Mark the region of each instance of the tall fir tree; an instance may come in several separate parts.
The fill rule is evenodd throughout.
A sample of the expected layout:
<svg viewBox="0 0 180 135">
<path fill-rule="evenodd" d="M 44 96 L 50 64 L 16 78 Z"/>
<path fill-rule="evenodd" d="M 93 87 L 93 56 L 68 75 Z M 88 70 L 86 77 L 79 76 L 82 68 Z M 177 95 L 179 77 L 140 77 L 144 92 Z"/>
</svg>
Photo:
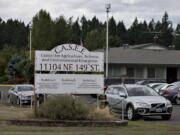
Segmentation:
<svg viewBox="0 0 180 135">
<path fill-rule="evenodd" d="M 173 41 L 173 43 L 175 47 L 175 49 L 180 50 L 180 24 L 178 24 L 175 31 L 174 36 L 175 37 Z"/>
<path fill-rule="evenodd" d="M 53 42 L 52 40 L 53 44 L 52 42 L 53 45 L 58 45 L 63 44 L 69 42 L 70 42 L 71 36 L 70 34 L 71 30 L 70 24 L 69 26 L 66 20 L 65 20 L 63 16 L 61 16 L 55 20 L 53 24 L 53 38 L 52 36 Z"/>
<path fill-rule="evenodd" d="M 35 49 L 44 50 L 51 49 L 55 46 L 51 43 L 53 43 L 52 36 L 52 25 L 53 27 L 52 23 L 53 23 L 51 19 L 50 14 L 44 10 L 40 10 L 33 18 L 32 36 L 32 45 L 33 49 Z"/>
<path fill-rule="evenodd" d="M 159 42 L 162 46 L 163 45 L 167 47 L 171 45 L 172 45 L 173 37 L 172 33 L 173 31 L 172 24 L 171 26 L 171 21 L 169 21 L 169 17 L 167 12 L 166 11 L 162 19 L 162 23 L 161 30 L 159 38 Z"/>
<path fill-rule="evenodd" d="M 117 26 L 117 35 L 120 39 L 121 37 L 122 42 L 124 43 L 128 43 L 127 35 L 128 37 L 127 33 L 128 35 L 127 30 L 125 26 L 123 21 L 122 21 L 118 23 Z"/>
</svg>

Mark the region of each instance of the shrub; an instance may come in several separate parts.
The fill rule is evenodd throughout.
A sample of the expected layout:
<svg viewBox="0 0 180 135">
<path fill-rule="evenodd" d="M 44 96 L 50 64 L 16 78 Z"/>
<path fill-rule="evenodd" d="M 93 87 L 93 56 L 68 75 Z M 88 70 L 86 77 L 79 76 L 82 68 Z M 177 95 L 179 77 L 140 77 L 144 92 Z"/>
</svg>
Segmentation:
<svg viewBox="0 0 180 135">
<path fill-rule="evenodd" d="M 7 83 L 8 79 L 8 76 L 6 75 L 4 75 L 0 77 L 0 83 Z"/>
<path fill-rule="evenodd" d="M 99 108 L 95 108 L 90 111 L 88 117 L 88 119 L 93 120 L 117 120 L 118 118 L 119 117 L 115 116 L 115 114 L 110 113 L 109 108 L 107 107 L 103 109 Z"/>
<path fill-rule="evenodd" d="M 43 117 L 55 120 L 80 120 L 87 119 L 88 114 L 89 110 L 87 106 L 81 100 L 75 99 L 71 96 L 56 96 L 48 99 L 40 108 L 38 114 L 41 117 Z"/>
</svg>

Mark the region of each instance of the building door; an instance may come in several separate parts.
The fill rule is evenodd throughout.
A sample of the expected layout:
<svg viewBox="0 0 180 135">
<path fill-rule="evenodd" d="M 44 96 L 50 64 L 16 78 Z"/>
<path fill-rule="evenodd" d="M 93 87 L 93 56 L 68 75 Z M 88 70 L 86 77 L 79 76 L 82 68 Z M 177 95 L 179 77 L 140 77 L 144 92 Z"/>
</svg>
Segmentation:
<svg viewBox="0 0 180 135">
<path fill-rule="evenodd" d="M 166 80 L 167 78 L 167 83 L 171 83 L 177 81 L 177 68 L 167 68 L 167 73 Z"/>
</svg>

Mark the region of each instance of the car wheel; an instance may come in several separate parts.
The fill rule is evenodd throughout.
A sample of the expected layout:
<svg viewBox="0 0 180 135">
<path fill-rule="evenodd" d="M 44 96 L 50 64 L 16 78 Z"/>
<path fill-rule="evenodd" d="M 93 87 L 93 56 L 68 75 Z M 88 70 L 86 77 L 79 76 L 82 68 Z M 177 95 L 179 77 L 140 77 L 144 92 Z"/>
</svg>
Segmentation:
<svg viewBox="0 0 180 135">
<path fill-rule="evenodd" d="M 134 108 L 131 106 L 130 105 L 127 109 L 127 116 L 128 120 L 138 120 L 139 118 L 139 117 L 135 112 Z"/>
<path fill-rule="evenodd" d="M 171 114 L 167 114 L 169 115 L 161 115 L 162 119 L 165 120 L 169 120 L 171 118 Z"/>
</svg>

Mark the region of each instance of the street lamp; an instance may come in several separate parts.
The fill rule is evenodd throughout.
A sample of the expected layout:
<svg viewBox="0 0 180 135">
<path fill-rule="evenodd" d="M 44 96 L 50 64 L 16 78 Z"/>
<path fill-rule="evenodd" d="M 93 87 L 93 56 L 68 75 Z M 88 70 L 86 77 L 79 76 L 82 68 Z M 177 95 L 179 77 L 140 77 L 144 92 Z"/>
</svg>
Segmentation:
<svg viewBox="0 0 180 135">
<path fill-rule="evenodd" d="M 30 34 L 29 37 L 29 54 L 30 60 L 31 62 L 31 57 L 32 43 L 32 22 L 30 22 L 29 25 Z"/>
<path fill-rule="evenodd" d="M 109 42 L 109 25 L 108 27 L 109 23 L 109 14 L 111 6 L 111 4 L 106 4 L 106 11 L 107 15 L 106 28 L 106 72 L 105 77 L 108 78 L 108 56 Z"/>
</svg>

